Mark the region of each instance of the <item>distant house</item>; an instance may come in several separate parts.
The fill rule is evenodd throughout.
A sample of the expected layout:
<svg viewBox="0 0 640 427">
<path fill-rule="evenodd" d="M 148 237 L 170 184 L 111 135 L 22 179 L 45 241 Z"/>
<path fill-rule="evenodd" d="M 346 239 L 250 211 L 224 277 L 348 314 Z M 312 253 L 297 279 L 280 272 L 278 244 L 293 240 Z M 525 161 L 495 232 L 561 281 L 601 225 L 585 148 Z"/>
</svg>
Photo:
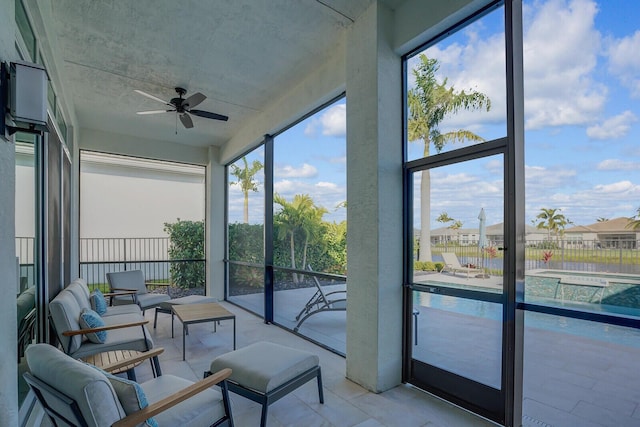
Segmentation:
<svg viewBox="0 0 640 427">
<path fill-rule="evenodd" d="M 564 235 L 568 244 L 586 247 L 618 248 L 629 249 L 635 249 L 639 247 L 638 242 L 640 239 L 640 230 L 635 230 L 629 227 L 631 220 L 625 217 L 620 217 L 611 220 L 599 222 L 584 226 L 576 226 L 565 230 Z"/>
<path fill-rule="evenodd" d="M 456 230 L 445 227 L 436 228 L 431 230 L 431 244 L 434 245 L 456 242 L 462 246 L 474 246 L 478 244 L 479 238 L 479 228 L 463 228 Z M 501 246 L 504 241 L 504 223 L 497 224 L 486 226 L 486 235 L 489 246 Z M 534 227 L 526 225 L 525 228 L 526 236 L 525 236 L 527 244 L 545 240 L 547 236 L 545 232 Z"/>
</svg>

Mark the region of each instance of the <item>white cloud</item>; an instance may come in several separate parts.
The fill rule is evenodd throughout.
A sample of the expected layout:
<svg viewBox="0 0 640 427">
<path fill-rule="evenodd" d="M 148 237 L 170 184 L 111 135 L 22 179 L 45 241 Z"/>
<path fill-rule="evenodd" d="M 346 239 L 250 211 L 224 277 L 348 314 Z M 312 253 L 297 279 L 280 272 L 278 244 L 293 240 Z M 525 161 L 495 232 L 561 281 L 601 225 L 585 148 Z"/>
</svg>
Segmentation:
<svg viewBox="0 0 640 427">
<path fill-rule="evenodd" d="M 637 192 L 640 188 L 639 186 L 634 184 L 627 180 L 609 184 L 599 184 L 594 187 L 594 192 L 602 194 L 618 194 L 622 193 L 627 194 L 631 192 Z"/>
<path fill-rule="evenodd" d="M 537 129 L 547 126 L 580 125 L 591 123 L 603 111 L 608 89 L 593 78 L 601 45 L 601 34 L 593 27 L 598 5 L 593 0 L 550 0 L 535 7 L 525 6 L 524 26 L 525 119 L 527 129 Z M 438 59 L 440 65 L 439 76 L 448 78 L 450 84 L 458 90 L 474 90 L 487 94 L 492 103 L 490 112 L 461 111 L 454 117 L 448 117 L 441 125 L 443 131 L 463 127 L 482 135 L 482 123 L 506 123 L 506 85 L 504 36 L 502 32 L 489 36 L 478 37 L 474 25 L 483 25 L 482 19 L 465 30 L 466 40 L 445 46 L 438 44 L 426 51 L 427 56 Z M 410 60 L 410 68 L 418 61 L 417 57 Z M 409 84 L 413 86 L 413 76 L 409 72 Z"/>
<path fill-rule="evenodd" d="M 598 164 L 597 167 L 598 170 L 609 171 L 631 171 L 640 170 L 640 163 L 632 161 L 626 161 L 618 159 L 605 159 Z"/>
<path fill-rule="evenodd" d="M 323 136 L 345 137 L 346 133 L 346 104 L 339 104 L 331 107 L 318 117 L 313 117 L 305 129 L 304 133 L 308 136 L 314 136 L 318 134 L 318 129 Z"/>
<path fill-rule="evenodd" d="M 629 88 L 633 97 L 640 97 L 640 53 L 640 29 L 631 36 L 625 37 L 621 39 L 607 39 L 607 52 L 609 59 L 609 71 L 618 77 L 625 86 Z"/>
<path fill-rule="evenodd" d="M 301 167 L 297 168 L 290 165 L 276 166 L 274 173 L 275 176 L 279 178 L 308 178 L 316 176 L 318 173 L 317 168 L 311 165 L 304 163 Z"/>
<path fill-rule="evenodd" d="M 548 189 L 531 192 L 527 188 L 527 219 L 533 218 L 542 207 L 560 208 L 565 215 L 577 225 L 586 225 L 595 222 L 598 217 L 612 218 L 632 215 L 634 208 L 628 201 L 640 199 L 640 186 L 626 180 L 613 183 L 596 185 L 576 191 L 572 188 L 564 190 L 557 188 L 554 193 L 550 193 Z"/>
<path fill-rule="evenodd" d="M 606 120 L 601 124 L 588 127 L 586 132 L 589 138 L 603 140 L 619 138 L 625 136 L 631 128 L 631 123 L 636 122 L 637 118 L 632 112 L 627 110 L 623 113 Z"/>
<path fill-rule="evenodd" d="M 597 13 L 597 5 L 591 0 L 549 0 L 538 9 L 526 8 L 525 17 L 524 52 L 525 86 L 525 112 L 527 129 L 537 129 L 546 126 L 553 126 L 585 124 L 590 122 L 602 111 L 608 89 L 594 80 L 593 75 L 597 62 L 597 57 L 601 44 L 600 34 L 594 29 L 594 19 Z"/>
<path fill-rule="evenodd" d="M 527 191 L 527 198 L 529 198 L 528 190 L 538 189 L 545 190 L 551 188 L 563 188 L 570 184 L 577 175 L 576 170 L 568 169 L 564 166 L 559 166 L 551 168 L 540 166 L 531 166 L 525 165 L 525 183 Z"/>
</svg>

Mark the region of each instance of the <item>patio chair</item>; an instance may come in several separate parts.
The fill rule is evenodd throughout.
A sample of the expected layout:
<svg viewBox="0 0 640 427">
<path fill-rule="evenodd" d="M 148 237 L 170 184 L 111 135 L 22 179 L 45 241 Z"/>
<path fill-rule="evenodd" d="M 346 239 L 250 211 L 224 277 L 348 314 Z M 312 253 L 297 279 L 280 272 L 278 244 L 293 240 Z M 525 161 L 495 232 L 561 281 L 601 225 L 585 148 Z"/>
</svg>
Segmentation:
<svg viewBox="0 0 640 427">
<path fill-rule="evenodd" d="M 455 276 L 457 272 L 461 272 L 466 273 L 467 278 L 469 278 L 471 274 L 484 274 L 484 270 L 482 268 L 462 266 L 459 261 L 455 253 L 442 253 L 444 264 L 442 271 L 442 273 L 449 271 Z"/>
<path fill-rule="evenodd" d="M 107 373 L 97 368 L 74 359 L 48 344 L 32 344 L 26 351 L 27 363 L 30 370 L 23 376 L 46 413 L 56 425 L 66 425 L 96 427 L 110 426 L 121 427 L 147 425 L 190 427 L 195 426 L 233 426 L 226 379 L 232 373 L 231 369 L 224 369 L 196 383 L 171 375 L 164 375 L 139 384 Z M 217 383 L 220 387 L 220 391 L 210 388 Z"/>
<path fill-rule="evenodd" d="M 97 313 L 82 307 L 78 301 L 77 295 L 81 293 L 75 286 L 70 285 L 56 295 L 49 305 L 51 323 L 61 347 L 65 353 L 74 358 L 81 359 L 101 353 L 114 352 L 125 350 L 141 352 L 146 352 L 154 348 L 154 343 L 146 327 L 149 320 L 145 320 L 140 311 L 129 313 L 114 314 L 102 317 Z M 157 354 L 152 357 L 152 370 L 159 375 L 161 371 Z M 84 305 L 89 304 L 86 298 L 80 298 Z"/>
<path fill-rule="evenodd" d="M 107 280 L 110 287 L 110 292 L 119 292 L 134 291 L 136 292 L 126 296 L 116 296 L 111 299 L 111 305 L 131 304 L 133 302 L 139 305 L 143 313 L 147 309 L 157 307 L 172 298 L 167 294 L 152 293 L 148 292 L 145 281 L 143 272 L 140 270 L 131 270 L 127 271 L 106 273 Z"/>
<path fill-rule="evenodd" d="M 316 276 L 311 276 L 317 290 L 314 294 L 308 301 L 296 317 L 297 324 L 293 332 L 297 332 L 303 322 L 311 316 L 321 312 L 334 311 L 346 311 L 347 306 L 346 301 L 346 289 L 325 293 Z M 311 264 L 307 266 L 308 271 L 313 271 Z"/>
</svg>

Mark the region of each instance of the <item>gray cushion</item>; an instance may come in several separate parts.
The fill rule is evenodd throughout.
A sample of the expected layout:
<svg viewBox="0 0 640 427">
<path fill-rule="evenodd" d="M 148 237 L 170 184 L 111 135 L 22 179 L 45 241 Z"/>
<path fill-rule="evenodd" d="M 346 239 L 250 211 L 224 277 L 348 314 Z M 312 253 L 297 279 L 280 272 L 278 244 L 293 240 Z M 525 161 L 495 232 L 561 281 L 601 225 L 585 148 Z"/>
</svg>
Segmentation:
<svg viewBox="0 0 640 427">
<path fill-rule="evenodd" d="M 154 416 L 154 418 L 160 426 L 178 426 L 201 427 L 209 426 L 225 415 L 221 392 L 212 388 L 201 392 L 173 407 L 168 410 Z M 144 383 L 140 384 L 144 391 L 150 405 L 192 384 L 192 382 L 175 376 L 165 374 Z"/>
<path fill-rule="evenodd" d="M 214 359 L 210 367 L 211 372 L 215 372 L 225 368 L 231 368 L 233 372 L 229 378 L 239 384 L 263 393 L 270 391 L 319 364 L 319 357 L 314 354 L 273 343 L 261 341 L 250 345 L 241 349 L 227 353 Z"/>
<path fill-rule="evenodd" d="M 109 306 L 108 305 L 107 310 L 102 317 L 117 316 L 124 314 L 136 314 L 141 317 L 142 315 L 139 305 L 129 303 L 125 305 Z"/>
<path fill-rule="evenodd" d="M 111 289 L 125 289 L 134 290 L 139 294 L 147 293 L 147 291 L 143 273 L 141 270 L 132 270 L 128 271 L 106 273 L 107 280 Z"/>
<path fill-rule="evenodd" d="M 146 293 L 137 296 L 138 304 L 142 310 L 146 309 L 160 305 L 163 302 L 170 300 L 170 296 L 166 294 Z"/>
<path fill-rule="evenodd" d="M 144 352 L 155 347 L 150 334 L 146 326 L 136 326 L 127 328 L 110 330 L 104 343 L 100 344 L 94 343 L 86 340 L 81 347 L 68 354 L 75 358 L 83 358 L 97 353 L 118 350 L 132 350 Z M 108 317 L 102 317 L 106 324 L 109 325 L 110 320 L 117 316 L 112 316 Z M 143 333 L 143 328 L 146 335 L 146 341 Z M 126 321 L 117 323 L 128 323 Z"/>
<path fill-rule="evenodd" d="M 81 284 L 77 282 L 73 282 L 67 286 L 65 290 L 72 293 L 81 309 L 87 308 L 91 308 L 89 297 L 86 293 L 85 290 Z"/>
<path fill-rule="evenodd" d="M 81 329 L 79 321 L 81 310 L 76 299 L 72 293 L 65 289 L 58 294 L 49 304 L 49 308 L 56 332 L 58 338 L 66 352 L 69 354 L 76 351 L 82 343 L 82 335 L 77 335 L 72 337 L 64 336 L 63 333 L 67 331 L 72 331 Z"/>
<path fill-rule="evenodd" d="M 31 373 L 38 378 L 76 401 L 85 419 L 91 427 L 111 425 L 126 415 L 110 383 L 102 373 L 66 355 L 54 347 L 47 344 L 32 344 L 27 348 L 26 353 L 27 362 Z"/>
</svg>

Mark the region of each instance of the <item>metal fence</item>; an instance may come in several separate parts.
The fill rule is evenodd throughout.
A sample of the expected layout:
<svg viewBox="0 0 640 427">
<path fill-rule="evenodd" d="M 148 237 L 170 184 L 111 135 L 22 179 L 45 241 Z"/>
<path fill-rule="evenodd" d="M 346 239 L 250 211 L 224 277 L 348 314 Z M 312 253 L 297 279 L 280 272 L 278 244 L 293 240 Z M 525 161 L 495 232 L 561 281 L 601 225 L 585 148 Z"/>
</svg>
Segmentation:
<svg viewBox="0 0 640 427">
<path fill-rule="evenodd" d="M 18 260 L 20 283 L 21 288 L 33 286 L 35 285 L 35 263 L 34 259 L 35 249 L 34 245 L 35 241 L 33 237 L 16 237 L 15 241 L 16 249 L 16 256 Z"/>
<path fill-rule="evenodd" d="M 527 240 L 525 254 L 525 270 L 544 269 L 552 269 L 585 272 L 601 272 L 631 274 L 640 274 L 640 242 L 633 240 L 597 240 L 583 241 L 555 239 L 551 240 Z M 489 251 L 482 251 L 477 246 L 469 245 L 460 245 L 453 242 L 435 245 L 431 248 L 434 261 L 442 261 L 441 252 L 455 252 L 461 263 L 466 264 L 482 265 L 498 274 L 502 274 L 503 266 L 503 252 L 499 250 L 501 245 L 492 246 L 495 251 L 493 256 Z"/>
<path fill-rule="evenodd" d="M 81 238 L 79 246 L 80 266 L 80 276 L 84 278 L 89 285 L 98 285 L 106 282 L 106 273 L 130 270 L 142 270 L 147 281 L 165 282 L 170 280 L 170 265 L 168 252 L 169 244 L 169 239 L 165 237 L 157 238 Z"/>
<path fill-rule="evenodd" d="M 157 237 L 155 238 L 82 238 L 79 245 L 80 267 L 80 275 L 91 285 L 106 283 L 106 273 L 126 270 L 139 269 L 143 271 L 148 281 L 165 282 L 170 280 L 170 263 L 189 262 L 196 262 L 204 264 L 204 260 L 169 260 L 169 237 Z M 633 240 L 600 240 L 584 241 L 554 240 L 527 241 L 525 255 L 526 269 L 554 269 L 574 271 L 640 274 L 640 242 Z M 495 256 L 472 245 L 460 245 L 454 242 L 450 242 L 432 246 L 433 261 L 441 261 L 441 252 L 455 252 L 462 264 L 480 264 L 500 275 L 503 268 L 503 253 L 498 249 L 500 245 L 492 246 L 496 249 Z M 18 259 L 21 277 L 30 285 L 34 285 L 34 239 L 30 237 L 16 237 L 16 255 Z"/>
</svg>

